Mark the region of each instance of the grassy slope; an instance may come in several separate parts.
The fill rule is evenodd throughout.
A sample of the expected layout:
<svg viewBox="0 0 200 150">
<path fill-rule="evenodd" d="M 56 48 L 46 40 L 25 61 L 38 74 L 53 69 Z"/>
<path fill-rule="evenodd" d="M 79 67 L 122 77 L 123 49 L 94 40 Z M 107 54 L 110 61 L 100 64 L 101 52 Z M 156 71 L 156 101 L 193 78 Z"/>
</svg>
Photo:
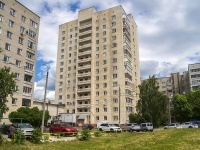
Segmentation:
<svg viewBox="0 0 200 150">
<path fill-rule="evenodd" d="M 186 150 L 191 149 L 195 150 L 196 149 L 200 149 L 200 129 L 172 129 L 170 130 L 163 130 L 151 132 L 137 133 L 114 133 L 108 134 L 105 136 L 97 138 L 93 138 L 89 141 L 82 141 L 60 142 L 56 142 L 41 144 L 37 145 L 29 143 L 26 144 L 21 146 L 22 149 L 33 150 L 67 150 L 65 149 L 72 150 L 90 150 L 88 149 L 97 150 L 103 150 L 112 149 L 119 150 L 123 149 L 130 150 L 138 149 L 143 150 L 141 149 L 148 150 L 169 150 L 184 149 Z M 18 145 L 10 142 L 11 143 L 5 143 L 2 145 L 0 145 L 0 149 L 3 150 L 12 150 L 19 149 Z"/>
</svg>

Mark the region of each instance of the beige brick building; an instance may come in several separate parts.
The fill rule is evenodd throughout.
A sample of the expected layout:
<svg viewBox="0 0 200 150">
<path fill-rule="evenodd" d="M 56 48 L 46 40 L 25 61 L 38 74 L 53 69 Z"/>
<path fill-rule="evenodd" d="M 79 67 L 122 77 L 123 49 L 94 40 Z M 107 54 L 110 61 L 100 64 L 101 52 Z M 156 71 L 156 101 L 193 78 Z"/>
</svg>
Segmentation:
<svg viewBox="0 0 200 150">
<path fill-rule="evenodd" d="M 200 63 L 196 63 L 194 64 L 189 64 L 188 66 L 189 78 L 190 86 L 190 90 L 193 91 L 200 88 Z"/>
<path fill-rule="evenodd" d="M 78 19 L 61 25 L 59 27 L 59 32 L 57 58 L 56 89 L 56 100 L 58 103 L 62 103 L 66 105 L 65 109 L 66 113 L 75 113 L 77 117 L 77 122 L 80 126 L 84 123 L 98 124 L 96 123 L 100 122 L 120 123 L 123 124 L 129 121 L 128 116 L 130 112 L 135 112 L 135 108 L 137 99 L 138 91 L 139 91 L 137 86 L 140 84 L 140 73 L 139 58 L 138 41 L 137 26 L 131 14 L 127 14 L 121 6 L 118 6 L 98 12 L 92 7 L 78 12 Z"/>
<path fill-rule="evenodd" d="M 11 68 L 11 71 L 15 73 L 15 79 L 17 84 L 16 89 L 18 91 L 13 94 L 13 99 L 9 98 L 7 105 L 9 108 L 9 112 L 2 117 L 7 117 L 10 112 L 16 110 L 20 107 L 25 106 L 32 107 L 33 101 L 34 84 L 35 68 L 37 46 L 39 27 L 40 17 L 31 11 L 16 0 L 0 0 L 0 46 L 2 50 L 0 54 L 0 68 L 7 66 Z"/>
</svg>

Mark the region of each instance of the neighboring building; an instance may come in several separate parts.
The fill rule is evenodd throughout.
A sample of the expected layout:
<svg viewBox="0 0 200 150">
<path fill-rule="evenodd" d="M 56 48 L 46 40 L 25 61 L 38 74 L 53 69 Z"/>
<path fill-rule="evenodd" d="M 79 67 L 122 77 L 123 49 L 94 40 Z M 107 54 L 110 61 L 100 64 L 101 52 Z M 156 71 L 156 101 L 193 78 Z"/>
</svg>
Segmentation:
<svg viewBox="0 0 200 150">
<path fill-rule="evenodd" d="M 189 76 L 190 86 L 190 90 L 193 91 L 198 88 L 200 88 L 200 63 L 197 63 L 193 64 L 189 64 L 188 67 Z"/>
<path fill-rule="evenodd" d="M 50 122 L 53 120 L 55 120 L 53 119 L 59 115 L 59 114 L 64 113 L 64 111 L 65 105 L 63 104 L 55 104 L 54 101 L 48 100 L 50 101 L 47 101 L 45 106 L 45 110 L 48 110 L 49 111 L 49 115 L 51 116 L 49 120 L 47 121 Z M 33 107 L 38 107 L 39 110 L 43 110 L 43 106 L 44 102 L 43 104 L 44 101 L 42 100 L 34 99 L 33 102 Z"/>
<path fill-rule="evenodd" d="M 17 85 L 15 88 L 18 91 L 14 93 L 12 100 L 9 96 L 7 106 L 9 107 L 9 111 L 2 117 L 6 118 L 11 111 L 16 111 L 20 107 L 25 106 L 32 107 L 33 103 L 34 82 L 35 70 L 36 56 L 39 27 L 40 17 L 31 11 L 16 0 L 0 0 L 0 46 L 2 50 L 0 54 L 0 68 L 7 66 L 11 68 L 11 71 L 15 73 L 15 77 Z"/>
<path fill-rule="evenodd" d="M 93 7 L 79 11 L 78 15 L 78 19 L 61 25 L 59 27 L 58 48 L 57 57 L 56 90 L 55 89 L 57 103 L 66 104 L 66 113 L 75 113 L 77 117 L 78 123 L 80 125 L 87 123 L 97 124 L 97 122 L 102 122 L 119 123 L 123 124 L 130 121 L 128 115 L 132 112 L 136 112 L 136 104 L 139 92 L 138 86 L 140 83 L 140 75 L 139 56 L 138 41 L 137 26 L 131 14 L 126 14 L 122 6 L 118 6 L 98 12 Z M 119 99 L 120 101 L 120 110 L 119 107 Z M 119 92 L 119 86 L 120 88 L 120 95 Z M 120 119 L 119 116 L 119 110 L 120 112 Z"/>
</svg>

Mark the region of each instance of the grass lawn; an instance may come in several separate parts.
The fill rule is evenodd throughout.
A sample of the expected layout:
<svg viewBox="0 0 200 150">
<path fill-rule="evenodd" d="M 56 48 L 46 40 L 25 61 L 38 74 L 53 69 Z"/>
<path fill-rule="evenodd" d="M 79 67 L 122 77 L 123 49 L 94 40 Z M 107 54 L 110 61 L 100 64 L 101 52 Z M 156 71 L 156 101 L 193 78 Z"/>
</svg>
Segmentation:
<svg viewBox="0 0 200 150">
<path fill-rule="evenodd" d="M 0 150 L 15 150 L 19 149 L 34 150 L 91 150 L 112 150 L 110 149 L 118 150 L 122 150 L 120 149 L 127 150 L 163 150 L 188 150 L 190 149 L 195 150 L 199 150 L 200 148 L 200 129 L 170 129 L 168 130 L 159 130 L 151 132 L 128 133 L 110 133 L 105 136 L 100 137 L 96 138 L 92 138 L 88 141 L 81 141 L 59 142 L 52 142 L 40 144 L 33 144 L 28 142 L 20 147 L 16 144 L 14 144 L 11 142 L 5 142 L 1 145 L 0 146 Z"/>
</svg>

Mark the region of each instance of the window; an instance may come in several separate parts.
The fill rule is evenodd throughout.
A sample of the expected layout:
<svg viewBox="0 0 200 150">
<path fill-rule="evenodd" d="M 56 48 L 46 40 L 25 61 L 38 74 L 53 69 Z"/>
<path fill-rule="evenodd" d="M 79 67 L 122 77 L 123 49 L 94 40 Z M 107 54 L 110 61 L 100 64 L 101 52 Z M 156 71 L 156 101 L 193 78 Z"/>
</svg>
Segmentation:
<svg viewBox="0 0 200 150">
<path fill-rule="evenodd" d="M 103 35 L 106 35 L 106 31 L 103 31 Z"/>
<path fill-rule="evenodd" d="M 116 22 L 112 22 L 112 26 L 115 26 L 116 24 Z"/>
<path fill-rule="evenodd" d="M 77 39 L 75 39 L 75 43 L 77 43 Z"/>
<path fill-rule="evenodd" d="M 113 116 L 113 120 L 115 121 L 118 120 L 118 116 Z"/>
<path fill-rule="evenodd" d="M 0 22 L 4 21 L 3 20 L 3 16 L 1 14 L 0 16 Z"/>
<path fill-rule="evenodd" d="M 62 86 L 63 84 L 63 82 L 59 82 L 59 86 Z"/>
<path fill-rule="evenodd" d="M 60 66 L 64 65 L 64 62 L 60 62 Z"/>
<path fill-rule="evenodd" d="M 96 27 L 96 31 L 100 30 L 99 29 L 99 27 Z"/>
<path fill-rule="evenodd" d="M 99 37 L 99 33 L 96 33 L 96 37 Z"/>
<path fill-rule="evenodd" d="M 118 107 L 113 107 L 113 111 L 116 112 L 118 111 Z"/>
<path fill-rule="evenodd" d="M 17 105 L 17 99 L 16 98 L 12 98 L 12 105 Z"/>
<path fill-rule="evenodd" d="M 2 32 L 2 27 L 0 27 L 0 35 Z"/>
<path fill-rule="evenodd" d="M 24 85 L 23 89 L 23 93 L 27 93 L 30 94 L 32 89 L 33 88 L 25 87 Z"/>
<path fill-rule="evenodd" d="M 78 27 L 75 27 L 75 31 L 79 30 L 78 29 Z"/>
<path fill-rule="evenodd" d="M 99 40 L 96 40 L 96 44 L 99 44 Z"/>
<path fill-rule="evenodd" d="M 20 55 L 22 55 L 22 49 L 18 48 L 17 50 L 17 54 Z M 27 51 L 27 53 L 28 53 L 28 52 Z"/>
<path fill-rule="evenodd" d="M 113 55 L 117 54 L 117 50 L 115 50 L 113 51 L 112 52 Z"/>
<path fill-rule="evenodd" d="M 12 33 L 9 31 L 7 31 L 7 38 L 12 39 Z"/>
<path fill-rule="evenodd" d="M 103 93 L 105 97 L 107 95 L 107 91 L 105 91 Z"/>
<path fill-rule="evenodd" d="M 117 43 L 112 43 L 112 47 L 117 47 Z"/>
<path fill-rule="evenodd" d="M 4 54 L 4 59 L 2 60 L 6 63 L 9 63 L 10 57 L 9 57 L 5 55 Z"/>
<path fill-rule="evenodd" d="M 107 75 L 104 75 L 103 78 L 105 81 L 107 79 Z"/>
<path fill-rule="evenodd" d="M 96 66 L 99 66 L 99 61 L 96 61 Z"/>
<path fill-rule="evenodd" d="M 20 33 L 24 33 L 25 28 L 21 26 L 20 27 Z"/>
<path fill-rule="evenodd" d="M 72 30 L 74 29 L 70 29 L 70 32 L 74 31 Z"/>
<path fill-rule="evenodd" d="M 62 31 L 62 35 L 66 34 L 65 33 L 65 31 Z"/>
<path fill-rule="evenodd" d="M 118 93 L 117 90 L 113 90 L 113 94 L 116 95 Z"/>
<path fill-rule="evenodd" d="M 64 49 L 61 49 L 61 53 L 65 52 L 64 51 Z"/>
<path fill-rule="evenodd" d="M 113 82 L 113 87 L 118 86 L 118 83 L 117 82 Z"/>
<path fill-rule="evenodd" d="M 113 78 L 117 78 L 117 74 L 113 74 Z"/>
<path fill-rule="evenodd" d="M 19 37 L 18 43 L 21 44 L 23 44 L 23 38 Z"/>
<path fill-rule="evenodd" d="M 96 84 L 96 89 L 98 89 L 99 88 L 99 84 Z"/>
<path fill-rule="evenodd" d="M 103 25 L 103 29 L 107 28 L 106 27 L 106 25 Z"/>
<path fill-rule="evenodd" d="M 5 49 L 7 50 L 11 50 L 11 45 L 7 43 L 5 45 Z"/>
<path fill-rule="evenodd" d="M 104 52 L 103 54 L 104 58 L 106 56 L 106 52 Z"/>
<path fill-rule="evenodd" d="M 107 112 L 107 108 L 104 108 L 104 112 Z"/>
<path fill-rule="evenodd" d="M 37 29 L 37 23 L 32 20 L 30 20 L 30 26 L 31 26 L 36 29 Z"/>
<path fill-rule="evenodd" d="M 105 98 L 104 101 L 103 105 L 104 103 L 104 105 L 107 104 L 107 100 Z"/>
<path fill-rule="evenodd" d="M 59 99 L 62 99 L 62 95 L 59 95 Z"/>
<path fill-rule="evenodd" d="M 107 64 L 107 60 L 103 60 L 103 64 Z"/>
<path fill-rule="evenodd" d="M 5 4 L 4 3 L 0 1 L 0 8 L 3 9 L 4 9 Z"/>
<path fill-rule="evenodd" d="M 72 47 L 69 47 L 69 51 L 73 50 L 72 49 Z"/>
<path fill-rule="evenodd" d="M 99 73 L 99 69 L 96 69 L 96 73 L 98 74 Z"/>
<path fill-rule="evenodd" d="M 21 61 L 17 60 L 16 61 L 16 66 L 19 67 L 21 66 Z"/>
<path fill-rule="evenodd" d="M 65 43 L 61 43 L 62 48 L 64 45 L 65 47 Z"/>
<path fill-rule="evenodd" d="M 113 70 L 117 70 L 117 66 L 113 66 L 112 69 Z"/>
<path fill-rule="evenodd" d="M 33 71 L 34 65 L 26 62 L 26 66 L 25 69 L 32 71 Z"/>
<path fill-rule="evenodd" d="M 22 15 L 21 20 L 22 22 L 26 22 L 26 17 Z"/>
<path fill-rule="evenodd" d="M 106 42 L 106 38 L 103 38 L 103 42 Z"/>
<path fill-rule="evenodd" d="M 79 34 L 75 33 L 75 37 L 77 37 L 77 35 Z"/>
<path fill-rule="evenodd" d="M 68 67 L 68 71 L 72 70 L 71 69 L 71 67 Z"/>
<path fill-rule="evenodd" d="M 112 61 L 114 63 L 118 62 L 117 61 L 117 58 L 113 58 Z"/>
<path fill-rule="evenodd" d="M 96 120 L 99 120 L 99 116 L 96 116 Z"/>
<path fill-rule="evenodd" d="M 63 68 L 60 68 L 60 72 L 63 72 Z"/>
<path fill-rule="evenodd" d="M 107 87 L 107 83 L 103 83 L 103 88 L 106 88 Z"/>
<path fill-rule="evenodd" d="M 103 45 L 103 49 L 105 50 L 107 46 L 105 45 Z"/>
<path fill-rule="evenodd" d="M 77 54 L 77 52 L 74 52 L 74 56 L 78 55 Z"/>
<path fill-rule="evenodd" d="M 99 104 L 99 100 L 96 100 L 96 104 Z"/>
<path fill-rule="evenodd" d="M 115 33 L 116 31 L 116 29 L 112 29 L 112 33 Z"/>
<path fill-rule="evenodd" d="M 113 101 L 113 103 L 118 103 L 118 99 L 116 98 L 114 98 Z"/>
<path fill-rule="evenodd" d="M 60 79 L 64 78 L 63 77 L 63 75 L 60 75 Z"/>
<path fill-rule="evenodd" d="M 99 96 L 99 92 L 96 92 L 96 96 Z"/>
<path fill-rule="evenodd" d="M 96 54 L 96 58 L 99 58 L 99 54 Z"/>
<path fill-rule="evenodd" d="M 107 116 L 104 116 L 104 120 L 107 120 Z"/>
<path fill-rule="evenodd" d="M 97 52 L 99 49 L 99 47 L 96 47 Z"/>
<path fill-rule="evenodd" d="M 15 12 L 15 10 L 11 8 L 10 9 L 10 15 L 14 16 Z"/>
<path fill-rule="evenodd" d="M 16 85 L 14 88 L 14 91 L 19 91 L 19 86 Z"/>
<path fill-rule="evenodd" d="M 107 72 L 107 68 L 103 68 L 103 71 L 106 72 Z"/>
<path fill-rule="evenodd" d="M 116 15 L 114 15 L 110 18 L 115 19 L 116 19 Z"/>
<path fill-rule="evenodd" d="M 31 105 L 31 100 L 29 99 L 22 99 L 22 106 L 25 106 L 30 107 Z"/>
<path fill-rule="evenodd" d="M 61 55 L 61 59 L 65 58 L 64 57 L 64 55 Z"/>
<path fill-rule="evenodd" d="M 29 30 L 28 33 L 29 37 L 33 38 L 34 40 L 36 37 L 36 33 L 33 31 Z"/>
<path fill-rule="evenodd" d="M 99 76 L 96 76 L 96 80 L 98 81 L 99 80 Z"/>
<path fill-rule="evenodd" d="M 97 25 L 99 22 L 99 20 L 96 20 Z"/>
<path fill-rule="evenodd" d="M 35 49 L 36 45 L 36 44 L 28 40 L 28 45 L 27 43 L 28 48 Z"/>
<path fill-rule="evenodd" d="M 116 40 L 116 36 L 112 36 L 112 40 Z"/>
<path fill-rule="evenodd" d="M 103 18 L 103 21 L 106 21 L 106 18 Z"/>
</svg>

